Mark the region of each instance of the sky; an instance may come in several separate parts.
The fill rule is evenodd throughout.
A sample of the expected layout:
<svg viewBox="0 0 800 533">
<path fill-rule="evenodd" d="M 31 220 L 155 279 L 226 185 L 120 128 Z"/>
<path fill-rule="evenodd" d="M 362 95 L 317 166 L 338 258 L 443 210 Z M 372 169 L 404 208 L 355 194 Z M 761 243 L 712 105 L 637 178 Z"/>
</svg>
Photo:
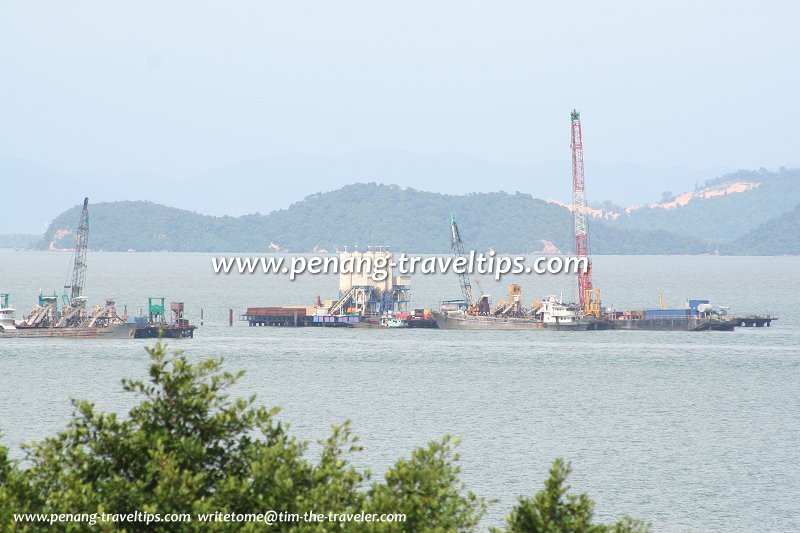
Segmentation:
<svg viewBox="0 0 800 533">
<path fill-rule="evenodd" d="M 631 165 L 650 168 L 774 168 L 799 164 L 800 76 L 800 3 L 704 0 L 572 2 L 435 0 L 395 2 L 357 1 L 242 1 L 32 2 L 13 0 L 0 3 L 0 154 L 64 171 L 98 176 L 150 173 L 172 179 L 186 179 L 213 169 L 259 158 L 289 154 L 343 155 L 358 152 L 456 153 L 486 161 L 530 165 L 569 159 L 569 111 L 577 107 L 582 113 L 587 165 Z M 276 197 L 297 184 L 276 184 Z"/>
</svg>

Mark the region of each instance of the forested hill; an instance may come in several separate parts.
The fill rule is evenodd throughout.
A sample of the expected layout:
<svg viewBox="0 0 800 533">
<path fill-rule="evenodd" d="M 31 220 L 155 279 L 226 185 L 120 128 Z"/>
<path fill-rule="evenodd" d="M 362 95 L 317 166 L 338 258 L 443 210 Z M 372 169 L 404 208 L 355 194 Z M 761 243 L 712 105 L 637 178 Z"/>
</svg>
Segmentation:
<svg viewBox="0 0 800 533">
<path fill-rule="evenodd" d="M 239 217 L 214 217 L 147 202 L 90 203 L 90 247 L 95 250 L 262 252 L 278 249 L 293 252 L 309 252 L 318 248 L 333 251 L 346 245 L 386 245 L 395 250 L 432 253 L 449 251 L 449 213 L 455 210 L 466 246 L 480 251 L 490 248 L 509 253 L 559 250 L 568 254 L 572 246 L 572 215 L 567 207 L 519 193 L 474 193 L 463 195 L 446 195 L 390 185 L 353 184 L 334 191 L 311 195 L 291 206 L 266 215 L 256 214 Z M 800 254 L 800 227 L 796 208 L 800 194 L 800 170 L 783 170 L 773 173 L 742 171 L 711 180 L 693 191 L 677 195 L 665 192 L 661 200 L 649 205 L 625 209 L 610 203 L 593 210 L 590 219 L 592 252 L 599 254 L 692 254 L 709 253 L 771 255 Z M 77 206 L 56 217 L 40 241 L 38 248 L 69 248 L 80 213 Z"/>
<path fill-rule="evenodd" d="M 792 210 L 800 200 L 800 170 L 796 169 L 771 172 L 762 169 L 758 171 L 738 171 L 706 182 L 704 186 L 698 186 L 696 190 L 682 194 L 664 193 L 661 201 L 653 205 L 633 209 L 616 219 L 615 223 L 625 227 L 662 229 L 689 236 L 720 241 L 727 241 L 737 239 L 773 217 Z"/>
<path fill-rule="evenodd" d="M 493 193 L 446 195 L 371 183 L 350 185 L 332 192 L 312 195 L 286 209 L 263 215 L 258 214 L 239 217 L 214 217 L 145 202 L 119 202 L 90 204 L 90 247 L 96 250 L 119 251 L 221 251 L 266 252 L 274 245 L 289 252 L 307 252 L 321 248 L 330 251 L 348 245 L 386 245 L 395 250 L 432 253 L 450 251 L 449 214 L 455 210 L 466 246 L 482 251 L 491 247 L 504 252 L 542 251 L 550 243 L 564 252 L 570 251 L 572 240 L 572 215 L 567 209 L 523 194 Z M 603 221 L 592 221 L 592 245 L 595 252 L 601 254 L 636 254 L 645 253 L 680 254 L 703 253 L 709 249 L 707 244 L 697 239 L 676 236 L 666 231 L 644 231 L 627 228 L 616 228 Z M 72 234 L 79 218 L 79 209 L 78 205 L 54 219 L 39 244 L 40 248 L 68 248 L 73 245 Z"/>
<path fill-rule="evenodd" d="M 733 242 L 723 246 L 722 252 L 734 255 L 800 255 L 800 203 L 794 209 L 776 216 L 757 226 Z"/>
</svg>

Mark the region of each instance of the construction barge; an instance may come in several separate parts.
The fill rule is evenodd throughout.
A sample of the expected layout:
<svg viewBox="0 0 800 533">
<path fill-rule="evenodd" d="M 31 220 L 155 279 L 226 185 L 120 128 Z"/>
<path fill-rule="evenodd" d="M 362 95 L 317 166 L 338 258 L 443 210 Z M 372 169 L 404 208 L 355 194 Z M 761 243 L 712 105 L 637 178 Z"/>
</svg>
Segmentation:
<svg viewBox="0 0 800 533">
<path fill-rule="evenodd" d="M 514 283 L 508 287 L 508 300 L 492 308 L 487 295 L 482 291 L 477 299 L 473 298 L 472 284 L 467 272 L 458 273 L 462 299 L 443 302 L 435 315 L 440 329 L 471 329 L 482 330 L 531 329 L 565 331 L 610 330 L 707 331 L 733 331 L 736 325 L 760 327 L 771 323 L 771 317 L 729 317 L 726 307 L 713 307 L 708 300 L 688 300 L 684 309 L 664 309 L 662 300 L 660 309 L 647 309 L 639 311 L 616 312 L 601 306 L 600 291 L 592 285 L 592 267 L 590 254 L 580 114 L 574 109 L 571 114 L 572 187 L 573 197 L 570 208 L 573 214 L 575 259 L 584 261 L 585 267 L 577 271 L 578 303 L 564 302 L 562 297 L 549 296 L 543 301 L 535 300 L 529 309 L 522 306 L 522 288 Z M 466 255 L 454 212 L 450 215 L 451 247 L 457 259 L 464 259 Z"/>
<path fill-rule="evenodd" d="M 622 312 L 606 311 L 597 316 L 583 314 L 578 304 L 563 303 L 559 297 L 549 296 L 542 302 L 535 301 L 530 310 L 519 307 L 512 313 L 508 312 L 502 303 L 490 312 L 482 312 L 473 307 L 465 307 L 463 301 L 443 302 L 440 310 L 434 313 L 440 329 L 484 330 L 534 330 L 571 331 L 623 330 L 686 331 L 733 331 L 739 319 L 724 314 L 724 310 L 712 307 L 707 300 L 689 300 L 685 308 L 677 309 L 649 309 L 638 311 Z M 481 294 L 482 301 L 488 305 L 488 295 Z M 518 291 L 518 285 L 512 285 L 509 291 Z"/>
<path fill-rule="evenodd" d="M 250 326 L 383 328 L 436 329 L 438 325 L 430 309 L 416 309 L 409 311 L 411 280 L 409 276 L 393 275 L 393 254 L 382 246 L 368 246 L 365 252 L 343 250 L 340 254 L 342 264 L 349 262 L 365 266 L 357 272 L 340 272 L 338 298 L 323 300 L 318 295 L 313 306 L 268 307 L 250 307 L 240 316 L 240 320 L 247 322 Z M 386 265 L 386 270 L 378 272 L 376 265 Z"/>
<path fill-rule="evenodd" d="M 341 327 L 364 328 L 418 328 L 429 329 L 438 327 L 436 321 L 429 310 L 417 309 L 414 314 L 402 313 L 380 316 L 340 315 L 330 315 L 327 308 L 320 307 L 250 307 L 240 316 L 240 320 L 248 322 L 248 326 L 297 327 Z"/>
<path fill-rule="evenodd" d="M 407 312 L 410 292 L 410 279 L 396 275 L 391 281 L 374 282 L 368 274 L 355 277 L 350 274 L 340 274 L 339 299 L 322 301 L 318 296 L 313 306 L 249 307 L 239 318 L 252 327 L 420 328 L 454 330 L 535 330 L 558 331 L 643 330 L 664 331 L 732 331 L 743 324 L 769 324 L 766 318 L 753 315 L 743 318 L 730 315 L 727 307 L 718 307 L 703 299 L 688 299 L 684 308 L 666 309 L 662 298 L 659 308 L 630 311 L 616 311 L 600 307 L 599 289 L 594 289 L 585 297 L 589 305 L 564 301 L 563 295 L 549 295 L 540 300 L 533 300 L 529 307 L 524 306 L 522 287 L 517 284 L 509 284 L 506 299 L 494 304 L 475 279 L 480 294 L 472 305 L 472 286 L 467 274 L 459 276 L 463 299 L 442 301 L 438 309 L 416 309 Z M 392 252 L 371 250 L 367 252 L 341 252 L 342 262 L 350 256 L 375 258 L 380 253 L 392 264 Z M 451 215 L 451 231 L 457 256 L 462 245 L 455 217 Z"/>
<path fill-rule="evenodd" d="M 165 313 L 165 298 L 148 298 L 148 316 L 128 317 L 126 312 L 118 316 L 113 299 L 106 299 L 105 303 L 88 309 L 86 299 L 83 295 L 87 262 L 89 221 L 88 198 L 84 198 L 78 228 L 75 235 L 75 248 L 71 268 L 71 283 L 65 286 L 61 299 L 54 293 L 50 295 L 39 294 L 38 301 L 29 314 L 20 320 L 14 318 L 15 310 L 10 304 L 10 294 L 0 293 L 0 338 L 104 338 L 113 339 L 172 338 L 192 338 L 195 328 L 184 316 L 184 303 L 172 301 L 170 310 L 171 316 L 168 322 Z"/>
<path fill-rule="evenodd" d="M 295 327 L 323 326 L 330 327 L 347 327 L 358 322 L 361 318 L 357 316 L 317 316 L 314 311 L 309 313 L 307 307 L 250 307 L 240 316 L 240 320 L 246 321 L 248 326 Z"/>
<path fill-rule="evenodd" d="M 467 271 L 461 271 L 458 275 L 462 295 L 461 299 L 441 302 L 440 308 L 433 313 L 439 329 L 468 330 L 530 330 L 575 331 L 601 330 L 610 329 L 608 321 L 596 316 L 586 314 L 578 304 L 564 302 L 562 296 L 549 295 L 542 300 L 534 300 L 529 308 L 524 307 L 522 287 L 517 284 L 509 284 L 507 292 L 507 299 L 499 301 L 497 305 L 492 307 L 489 295 L 485 293 L 476 278 L 476 283 L 480 292 L 477 300 L 473 296 L 472 284 Z M 451 246 L 456 258 L 466 257 L 464 246 L 454 212 L 450 214 Z"/>
<path fill-rule="evenodd" d="M 535 300 L 529 309 L 522 306 L 522 287 L 516 283 L 508 286 L 508 301 L 501 301 L 492 309 L 489 295 L 481 292 L 477 305 L 469 305 L 467 300 L 454 300 L 442 302 L 439 310 L 433 313 L 439 329 L 472 330 L 540 330 L 563 331 L 580 331 L 609 329 L 607 321 L 587 319 L 580 314 L 578 307 L 574 304 L 564 303 L 561 298 L 554 295 L 547 296 L 541 301 Z"/>
<path fill-rule="evenodd" d="M 0 338 L 70 338 L 107 339 L 192 338 L 196 326 L 190 324 L 184 317 L 184 302 L 171 302 L 171 319 L 167 321 L 164 315 L 164 298 L 149 298 L 148 315 L 130 317 L 117 315 L 114 300 L 106 300 L 105 306 L 95 306 L 88 314 L 82 306 L 74 308 L 67 306 L 59 311 L 57 297 L 39 295 L 39 302 L 27 316 L 19 321 L 14 319 L 15 309 L 9 305 L 10 295 L 4 292 L 0 297 Z"/>
</svg>

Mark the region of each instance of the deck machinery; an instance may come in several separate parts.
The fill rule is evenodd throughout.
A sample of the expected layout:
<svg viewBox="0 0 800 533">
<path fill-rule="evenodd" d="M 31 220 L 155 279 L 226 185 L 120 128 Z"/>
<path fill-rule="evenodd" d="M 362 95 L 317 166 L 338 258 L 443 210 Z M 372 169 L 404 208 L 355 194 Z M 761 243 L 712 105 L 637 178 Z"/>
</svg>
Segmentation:
<svg viewBox="0 0 800 533">
<path fill-rule="evenodd" d="M 132 323 L 136 325 L 134 338 L 192 338 L 196 326 L 190 324 L 184 316 L 184 302 L 170 302 L 170 319 L 166 319 L 166 297 L 148 297 L 148 314 L 145 322 L 145 317 L 133 317 Z"/>
<path fill-rule="evenodd" d="M 369 246 L 366 252 L 344 250 L 339 253 L 339 290 L 337 299 L 323 300 L 318 296 L 314 306 L 270 307 L 249 307 L 239 318 L 252 326 L 290 326 L 352 327 L 369 324 L 379 324 L 384 318 L 407 317 L 414 325 L 421 324 L 425 320 L 415 320 L 417 313 L 409 314 L 411 280 L 409 276 L 394 275 L 392 264 L 394 263 L 393 254 L 383 246 Z"/>
<path fill-rule="evenodd" d="M 360 267 L 346 273 L 342 268 L 339 275 L 339 298 L 329 307 L 327 315 L 356 315 L 362 317 L 375 317 L 387 314 L 407 313 L 410 296 L 411 281 L 409 276 L 395 276 L 392 268 L 393 254 L 382 246 L 378 247 L 369 246 L 366 252 L 340 252 L 339 265 L 353 264 Z M 386 265 L 379 269 L 378 265 Z"/>
<path fill-rule="evenodd" d="M 173 338 L 192 337 L 195 327 L 184 318 L 183 302 L 172 302 L 172 318 L 168 323 L 165 314 L 165 298 L 148 298 L 148 317 L 127 317 L 125 312 L 122 317 L 117 314 L 114 300 L 107 297 L 102 305 L 87 307 L 84 292 L 86 277 L 89 225 L 88 198 L 84 198 L 77 230 L 75 234 L 75 246 L 73 258 L 61 298 L 61 309 L 59 309 L 59 298 L 56 293 L 44 294 L 40 291 L 37 304 L 27 316 L 20 320 L 13 319 L 13 309 L 8 306 L 8 295 L 0 303 L 0 337 L 60 337 L 83 338 L 148 338 L 162 336 Z"/>
</svg>

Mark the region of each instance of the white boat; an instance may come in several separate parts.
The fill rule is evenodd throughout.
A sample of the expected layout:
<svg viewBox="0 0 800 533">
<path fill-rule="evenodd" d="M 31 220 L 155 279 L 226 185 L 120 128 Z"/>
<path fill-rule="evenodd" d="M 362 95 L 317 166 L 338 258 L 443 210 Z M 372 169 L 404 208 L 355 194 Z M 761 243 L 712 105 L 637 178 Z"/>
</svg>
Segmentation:
<svg viewBox="0 0 800 533">
<path fill-rule="evenodd" d="M 488 315 L 478 315 L 470 314 L 456 305 L 446 304 L 438 311 L 434 311 L 434 316 L 440 329 L 456 329 L 515 330 L 546 329 L 560 331 L 579 331 L 601 329 L 606 329 L 604 322 L 587 320 L 580 315 L 578 307 L 574 304 L 565 304 L 557 296 L 547 296 L 542 302 L 535 302 L 532 310 L 526 311 L 520 316 Z"/>
<path fill-rule="evenodd" d="M 545 297 L 538 308 L 534 308 L 533 314 L 547 327 L 561 326 L 565 329 L 576 328 L 581 321 L 579 310 L 576 305 L 563 303 L 561 299 L 553 295 L 550 295 Z"/>
<path fill-rule="evenodd" d="M 9 294 L 3 292 L 0 296 L 0 331 L 16 331 L 16 326 L 14 316 L 15 309 L 9 305 Z"/>
</svg>

